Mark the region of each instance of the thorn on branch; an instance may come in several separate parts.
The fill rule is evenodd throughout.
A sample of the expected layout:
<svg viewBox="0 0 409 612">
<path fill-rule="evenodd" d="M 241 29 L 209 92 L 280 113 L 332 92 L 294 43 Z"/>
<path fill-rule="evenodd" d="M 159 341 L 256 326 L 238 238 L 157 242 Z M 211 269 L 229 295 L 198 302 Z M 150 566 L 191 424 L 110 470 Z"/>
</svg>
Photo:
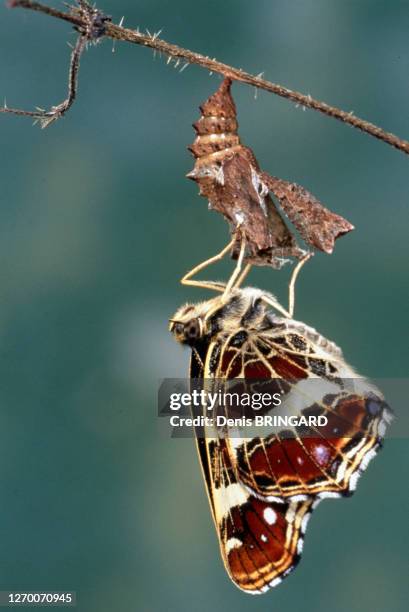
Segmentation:
<svg viewBox="0 0 409 612">
<path fill-rule="evenodd" d="M 120 21 L 118 25 L 119 25 L 120 29 L 123 25 L 125 17 L 123 16 L 122 16 Z M 112 45 L 112 53 L 116 52 L 115 51 L 115 45 L 116 41 L 114 38 Z"/>
</svg>

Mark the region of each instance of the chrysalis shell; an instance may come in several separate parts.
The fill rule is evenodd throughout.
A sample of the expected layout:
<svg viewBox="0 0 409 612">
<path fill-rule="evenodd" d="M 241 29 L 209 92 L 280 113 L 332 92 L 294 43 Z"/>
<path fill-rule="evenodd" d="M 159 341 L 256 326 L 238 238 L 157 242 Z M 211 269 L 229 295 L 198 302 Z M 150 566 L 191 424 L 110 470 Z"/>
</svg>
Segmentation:
<svg viewBox="0 0 409 612">
<path fill-rule="evenodd" d="M 308 246 L 331 254 L 336 238 L 354 229 L 349 222 L 325 208 L 310 192 L 300 186 L 269 175 L 261 170 L 251 149 L 242 144 L 237 132 L 238 128 L 235 104 L 231 94 L 231 79 L 225 78 L 216 92 L 201 105 L 201 117 L 193 125 L 197 135 L 194 142 L 189 148 L 196 159 L 194 168 L 187 176 L 199 184 L 200 194 L 208 199 L 210 208 L 222 213 L 230 224 L 232 233 L 238 238 L 232 254 L 235 258 L 243 238 L 246 244 L 246 260 L 254 264 L 281 267 L 287 257 L 302 258 L 306 252 L 297 246 L 295 236 L 286 225 L 276 205 L 269 195 L 270 191 L 275 195 L 284 213 L 294 225 Z"/>
<path fill-rule="evenodd" d="M 231 79 L 225 79 L 216 93 L 211 96 L 200 108 L 202 114 L 198 121 L 193 124 L 197 136 L 193 144 L 189 148 L 196 158 L 204 158 L 215 153 L 240 145 L 240 140 L 237 133 L 238 125 L 236 117 L 236 107 L 230 92 L 231 83 Z"/>
</svg>

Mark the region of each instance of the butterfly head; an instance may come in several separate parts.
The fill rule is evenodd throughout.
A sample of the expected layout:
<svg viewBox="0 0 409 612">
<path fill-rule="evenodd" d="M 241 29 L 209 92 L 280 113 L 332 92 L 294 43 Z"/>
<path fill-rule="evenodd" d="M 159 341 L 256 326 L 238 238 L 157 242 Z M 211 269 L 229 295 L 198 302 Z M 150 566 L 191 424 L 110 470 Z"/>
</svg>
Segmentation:
<svg viewBox="0 0 409 612">
<path fill-rule="evenodd" d="M 176 340 L 182 344 L 193 346 L 204 339 L 204 337 L 208 334 L 205 321 L 206 311 L 204 307 L 207 303 L 194 304 L 187 304 L 179 308 L 175 314 L 170 320 L 169 329 L 174 336 Z"/>
<path fill-rule="evenodd" d="M 174 316 L 170 320 L 169 329 L 177 341 L 183 344 L 194 346 L 202 342 L 209 342 L 216 334 L 221 333 L 229 334 L 241 328 L 256 327 L 258 323 L 264 316 L 266 309 L 266 305 L 262 298 L 268 295 L 257 289 L 247 288 L 233 290 L 227 298 L 217 297 L 213 299 L 195 304 L 187 304 L 178 309 Z"/>
</svg>

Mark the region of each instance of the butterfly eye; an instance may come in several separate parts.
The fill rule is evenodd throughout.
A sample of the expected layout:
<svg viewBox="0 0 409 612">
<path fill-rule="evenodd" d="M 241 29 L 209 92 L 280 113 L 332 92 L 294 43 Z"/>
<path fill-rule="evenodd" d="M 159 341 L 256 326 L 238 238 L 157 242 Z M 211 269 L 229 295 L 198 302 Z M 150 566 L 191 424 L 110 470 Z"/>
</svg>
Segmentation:
<svg viewBox="0 0 409 612">
<path fill-rule="evenodd" d="M 173 330 L 176 335 L 182 335 L 184 332 L 184 324 L 182 323 L 175 323 L 173 327 Z"/>
</svg>

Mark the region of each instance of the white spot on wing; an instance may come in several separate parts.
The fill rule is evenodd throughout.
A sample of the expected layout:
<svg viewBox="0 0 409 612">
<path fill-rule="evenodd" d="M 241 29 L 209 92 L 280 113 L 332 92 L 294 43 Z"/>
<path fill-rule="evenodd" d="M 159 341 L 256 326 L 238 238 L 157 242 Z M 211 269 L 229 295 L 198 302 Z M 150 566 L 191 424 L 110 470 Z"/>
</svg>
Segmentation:
<svg viewBox="0 0 409 612">
<path fill-rule="evenodd" d="M 257 496 L 264 501 L 279 503 L 285 503 L 285 501 L 282 497 L 270 496 Z"/>
<path fill-rule="evenodd" d="M 293 523 L 296 513 L 297 503 L 291 502 L 286 513 L 285 518 L 286 519 L 288 523 Z"/>
<path fill-rule="evenodd" d="M 294 502 L 305 501 L 308 499 L 308 495 L 304 494 L 299 494 L 291 497 L 291 500 Z"/>
<path fill-rule="evenodd" d="M 347 464 L 346 461 L 342 461 L 337 471 L 337 478 L 338 482 L 342 482 L 344 480 L 346 468 Z"/>
<path fill-rule="evenodd" d="M 357 482 L 361 474 L 361 471 L 358 469 L 356 472 L 351 475 L 350 482 L 350 490 L 354 491 L 356 488 Z"/>
<path fill-rule="evenodd" d="M 352 459 L 362 448 L 367 442 L 366 438 L 362 438 L 361 441 L 348 452 L 347 451 L 346 456 L 350 459 Z"/>
<path fill-rule="evenodd" d="M 221 519 L 228 514 L 231 509 L 235 507 L 247 503 L 249 496 L 244 487 L 237 483 L 233 483 L 226 487 L 216 488 L 213 489 L 213 496 L 215 504 L 215 509 L 217 517 Z"/>
<path fill-rule="evenodd" d="M 322 499 L 334 498 L 338 498 L 341 496 L 340 493 L 334 492 L 324 492 L 326 491 L 318 493 L 318 496 Z"/>
<path fill-rule="evenodd" d="M 370 461 L 375 457 L 377 453 L 376 449 L 372 448 L 374 449 L 369 450 L 362 460 L 360 467 L 361 472 L 362 471 L 366 469 Z"/>
<path fill-rule="evenodd" d="M 275 511 L 270 507 L 267 507 L 264 511 L 263 516 L 264 514 L 264 518 L 269 525 L 273 525 L 276 521 L 277 519 L 277 515 Z"/>
<path fill-rule="evenodd" d="M 310 513 L 306 513 L 303 518 L 301 524 L 301 531 L 304 535 L 305 534 L 307 525 L 310 517 Z"/>
<path fill-rule="evenodd" d="M 228 540 L 227 540 L 225 548 L 226 554 L 228 554 L 231 550 L 235 548 L 240 548 L 238 547 L 242 546 L 242 542 L 237 538 L 236 538 L 233 537 Z"/>
</svg>

